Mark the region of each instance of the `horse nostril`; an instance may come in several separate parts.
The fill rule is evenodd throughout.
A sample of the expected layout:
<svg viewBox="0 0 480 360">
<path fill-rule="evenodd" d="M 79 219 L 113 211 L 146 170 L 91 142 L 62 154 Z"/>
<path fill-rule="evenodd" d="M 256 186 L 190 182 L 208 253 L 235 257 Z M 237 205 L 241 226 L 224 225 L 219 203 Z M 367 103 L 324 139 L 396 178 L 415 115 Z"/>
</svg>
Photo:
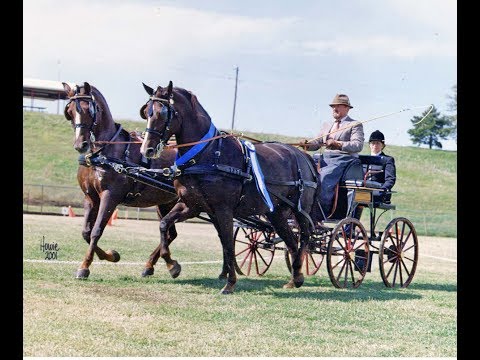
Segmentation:
<svg viewBox="0 0 480 360">
<path fill-rule="evenodd" d="M 74 148 L 80 153 L 85 153 L 89 148 L 88 142 L 87 141 L 83 141 L 80 146 L 75 145 Z"/>
<path fill-rule="evenodd" d="M 154 153 L 154 149 L 152 148 L 147 148 L 145 152 L 145 157 L 150 158 L 152 157 Z"/>
</svg>

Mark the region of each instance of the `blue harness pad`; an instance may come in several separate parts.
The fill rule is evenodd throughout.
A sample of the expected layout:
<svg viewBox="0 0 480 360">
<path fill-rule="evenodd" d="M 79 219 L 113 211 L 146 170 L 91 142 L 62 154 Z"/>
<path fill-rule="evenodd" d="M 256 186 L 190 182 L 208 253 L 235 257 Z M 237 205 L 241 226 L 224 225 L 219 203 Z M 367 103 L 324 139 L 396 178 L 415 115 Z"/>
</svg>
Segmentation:
<svg viewBox="0 0 480 360">
<path fill-rule="evenodd" d="M 184 154 L 180 157 L 178 152 L 176 158 L 175 165 L 178 166 L 184 165 L 186 163 L 205 148 L 206 147 L 208 143 L 206 142 L 201 142 L 195 145 Z M 199 140 L 202 141 L 212 138 L 216 132 L 216 128 L 213 123 L 212 121 L 208 132 Z"/>
<path fill-rule="evenodd" d="M 247 151 L 248 156 L 251 160 L 253 176 L 255 180 L 256 186 L 261 196 L 269 208 L 270 212 L 273 212 L 274 207 L 268 192 L 264 181 L 264 177 L 260 165 L 256 156 L 256 151 L 254 145 L 248 141 L 242 141 L 244 144 Z"/>
</svg>

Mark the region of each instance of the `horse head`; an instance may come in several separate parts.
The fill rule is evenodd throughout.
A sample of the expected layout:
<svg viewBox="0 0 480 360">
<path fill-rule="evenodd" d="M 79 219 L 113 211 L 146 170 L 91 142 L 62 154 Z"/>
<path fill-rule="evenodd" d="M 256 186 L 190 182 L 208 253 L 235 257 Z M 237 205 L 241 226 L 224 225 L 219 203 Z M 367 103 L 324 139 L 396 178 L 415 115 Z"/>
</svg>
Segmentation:
<svg viewBox="0 0 480 360">
<path fill-rule="evenodd" d="M 102 126 L 96 126 L 101 123 L 103 118 L 110 118 L 113 124 L 113 120 L 105 100 L 98 90 L 86 82 L 81 86 L 76 85 L 73 89 L 67 83 L 63 83 L 64 89 L 69 100 L 64 109 L 64 115 L 66 119 L 70 121 L 75 131 L 74 148 L 80 153 L 85 153 L 93 148 L 96 138 L 101 130 Z"/>
<path fill-rule="evenodd" d="M 209 126 L 211 121 L 209 116 L 191 92 L 181 88 L 173 87 L 172 80 L 167 87 L 158 86 L 156 90 L 144 84 L 144 88 L 149 95 L 149 100 L 140 108 L 140 116 L 147 121 L 147 126 L 145 130 L 145 136 L 140 150 L 143 155 L 148 158 L 157 158 L 172 135 L 176 136 L 177 143 L 183 143 L 192 141 L 196 141 L 195 137 L 202 133 L 204 127 Z M 188 129 L 182 126 L 187 122 L 189 124 Z"/>
</svg>

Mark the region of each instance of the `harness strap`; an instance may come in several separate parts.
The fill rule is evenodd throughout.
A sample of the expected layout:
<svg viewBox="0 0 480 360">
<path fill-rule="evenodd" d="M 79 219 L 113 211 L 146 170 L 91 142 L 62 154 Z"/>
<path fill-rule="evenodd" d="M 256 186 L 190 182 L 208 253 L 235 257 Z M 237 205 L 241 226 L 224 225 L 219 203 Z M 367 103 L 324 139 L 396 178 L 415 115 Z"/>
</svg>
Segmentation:
<svg viewBox="0 0 480 360">
<path fill-rule="evenodd" d="M 273 185 L 287 185 L 298 186 L 302 184 L 313 188 L 317 188 L 317 182 L 307 181 L 302 180 L 290 181 L 283 181 L 268 179 L 270 180 L 265 180 L 266 183 Z"/>
<path fill-rule="evenodd" d="M 271 194 L 277 197 L 286 203 L 292 208 L 295 208 L 295 204 L 287 198 L 282 195 L 275 192 L 271 190 L 268 190 Z M 315 226 L 310 216 L 306 211 L 301 208 L 297 208 L 298 212 L 302 214 L 309 222 L 313 230 L 315 227 Z"/>
<path fill-rule="evenodd" d="M 247 179 L 249 182 L 252 178 L 252 175 L 244 172 L 240 169 L 227 165 L 220 164 L 214 165 L 216 164 L 209 165 L 195 164 L 197 165 L 182 170 L 182 175 L 203 174 L 218 174 L 218 171 L 221 171 L 225 175 L 230 176 L 236 178 L 241 177 Z"/>
</svg>

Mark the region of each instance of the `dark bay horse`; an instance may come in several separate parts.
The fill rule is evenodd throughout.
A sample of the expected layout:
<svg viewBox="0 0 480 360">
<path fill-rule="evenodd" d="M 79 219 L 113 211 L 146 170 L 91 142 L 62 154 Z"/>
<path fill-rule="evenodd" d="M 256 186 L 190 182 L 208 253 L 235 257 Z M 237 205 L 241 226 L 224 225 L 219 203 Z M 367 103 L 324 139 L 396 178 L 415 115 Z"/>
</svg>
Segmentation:
<svg viewBox="0 0 480 360">
<path fill-rule="evenodd" d="M 292 258 L 292 275 L 290 281 L 283 287 L 288 288 L 300 287 L 304 281 L 301 256 L 314 225 L 309 215 L 314 202 L 317 183 L 315 166 L 311 157 L 295 147 L 286 144 L 269 142 L 254 144 L 240 141 L 236 138 L 223 134 L 215 128 L 209 115 L 190 91 L 176 87 L 171 82 L 164 88 L 159 86 L 154 90 L 144 84 L 144 88 L 150 96 L 147 102 L 140 110 L 141 116 L 148 121 L 146 131 L 140 152 L 148 158 L 154 158 L 162 154 L 162 149 L 170 137 L 174 134 L 178 145 L 178 157 L 171 171 L 177 193 L 181 201 L 163 219 L 167 229 L 170 224 L 195 216 L 201 212 L 207 213 L 215 226 L 223 248 L 223 268 L 219 278 L 226 278 L 227 282 L 222 290 L 223 294 L 233 293 L 237 279 L 234 264 L 233 219 L 258 215 L 265 215 L 285 243 Z M 293 211 L 300 228 L 300 248 L 288 221 Z M 161 229 L 161 245 L 168 249 L 165 229 Z"/>
<path fill-rule="evenodd" d="M 75 131 L 74 148 L 81 154 L 86 155 L 84 160 L 79 166 L 77 174 L 78 182 L 85 196 L 84 201 L 84 221 L 82 235 L 89 247 L 82 263 L 76 274 L 76 278 L 87 279 L 90 273 L 89 267 L 93 260 L 94 252 L 102 260 L 117 262 L 121 256 L 114 250 L 103 251 L 97 244 L 115 208 L 120 204 L 130 207 L 147 207 L 156 206 L 159 218 L 168 213 L 179 199 L 172 188 L 170 192 L 144 184 L 116 171 L 110 167 L 92 165 L 93 157 L 104 156 L 110 159 L 117 159 L 133 166 L 147 166 L 142 162 L 142 156 L 140 152 L 140 141 L 135 142 L 135 136 L 124 129 L 117 123 L 113 119 L 106 100 L 99 90 L 85 82 L 82 86 L 71 87 L 64 82 L 63 85 L 69 99 L 64 112 L 66 119 L 70 121 Z M 169 252 L 160 253 L 160 244 L 150 256 L 146 263 L 142 276 L 153 275 L 154 267 L 160 255 L 164 259 L 172 277 L 176 277 L 180 274 L 181 268 L 177 261 L 171 259 Z M 163 153 L 161 157 L 150 161 L 150 168 L 159 169 L 171 166 L 174 162 L 176 150 L 170 150 Z M 175 226 L 170 226 L 168 234 L 169 242 L 173 241 L 177 235 Z"/>
</svg>

